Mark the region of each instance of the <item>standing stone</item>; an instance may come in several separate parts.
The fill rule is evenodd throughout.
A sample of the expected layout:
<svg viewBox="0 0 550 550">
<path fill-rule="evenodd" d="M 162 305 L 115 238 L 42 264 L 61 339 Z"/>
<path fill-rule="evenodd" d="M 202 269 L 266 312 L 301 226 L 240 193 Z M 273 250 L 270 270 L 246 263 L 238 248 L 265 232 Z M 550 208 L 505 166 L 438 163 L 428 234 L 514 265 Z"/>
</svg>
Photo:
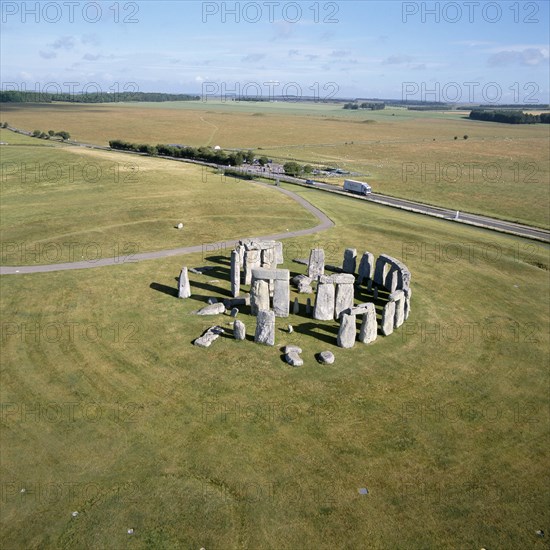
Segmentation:
<svg viewBox="0 0 550 550">
<path fill-rule="evenodd" d="M 392 293 L 396 291 L 398 287 L 399 270 L 397 269 L 392 269 L 388 274 L 387 278 L 386 279 L 386 288 Z"/>
<path fill-rule="evenodd" d="M 271 346 L 275 345 L 275 315 L 273 311 L 264 310 L 260 310 L 257 315 L 257 321 L 255 335 L 255 342 L 261 344 L 269 345 Z"/>
<path fill-rule="evenodd" d="M 395 306 L 395 302 L 391 301 L 387 302 L 383 310 L 382 317 L 382 324 L 381 331 L 384 336 L 388 336 L 392 334 L 394 329 Z"/>
<path fill-rule="evenodd" d="M 268 282 L 264 280 L 258 279 L 259 280 L 254 280 L 252 284 L 250 301 L 251 313 L 253 315 L 257 315 L 259 311 L 264 310 L 269 310 L 270 305 L 269 288 Z"/>
<path fill-rule="evenodd" d="M 378 299 L 378 287 L 375 287 L 373 293 L 373 299 L 376 300 Z"/>
<path fill-rule="evenodd" d="M 309 298 L 307 298 L 306 307 L 306 314 L 309 315 L 311 314 L 311 299 Z"/>
<path fill-rule="evenodd" d="M 295 298 L 293 305 L 293 314 L 295 315 L 299 314 L 299 310 L 300 308 L 298 298 Z"/>
<path fill-rule="evenodd" d="M 325 254 L 322 248 L 311 249 L 308 265 L 308 278 L 316 278 L 321 275 L 324 275 L 325 263 Z"/>
<path fill-rule="evenodd" d="M 343 267 L 342 268 L 344 273 L 354 274 L 356 269 L 356 261 L 357 253 L 356 249 L 347 248 L 344 253 Z"/>
<path fill-rule="evenodd" d="M 371 281 L 373 277 L 374 271 L 374 255 L 366 251 L 362 256 L 359 267 L 357 284 L 360 285 L 363 283 L 363 280 Z"/>
<path fill-rule="evenodd" d="M 363 315 L 361 327 L 359 337 L 359 341 L 367 345 L 377 339 L 377 324 L 376 311 L 374 303 L 367 303 L 366 305 L 367 311 Z"/>
<path fill-rule="evenodd" d="M 405 290 L 404 289 L 405 299 L 404 319 L 407 320 L 410 314 L 411 306 L 411 298 L 412 290 L 413 289 L 409 288 Z"/>
<path fill-rule="evenodd" d="M 188 274 L 188 268 L 183 266 L 179 277 L 178 290 L 178 298 L 189 298 L 191 295 L 190 284 Z"/>
<path fill-rule="evenodd" d="M 236 308 L 232 308 L 230 314 L 232 318 L 236 318 L 239 312 L 239 309 L 235 307 Z"/>
<path fill-rule="evenodd" d="M 353 307 L 354 297 L 354 288 L 353 284 L 336 284 L 336 296 L 335 301 L 334 316 L 335 320 L 338 320 L 343 311 L 347 310 L 349 308 Z"/>
<path fill-rule="evenodd" d="M 333 320 L 334 316 L 335 296 L 335 289 L 334 284 L 330 278 L 325 276 L 320 276 L 318 284 L 313 315 L 313 318 L 317 320 L 325 320 L 323 321 Z"/>
<path fill-rule="evenodd" d="M 372 279 L 368 279 L 367 284 L 367 290 L 369 293 L 372 289 L 373 281 Z"/>
<path fill-rule="evenodd" d="M 277 317 L 288 317 L 290 310 L 290 292 L 289 281 L 276 279 L 274 282 L 273 305 L 273 311 Z"/>
<path fill-rule="evenodd" d="M 252 270 L 260 267 L 261 263 L 261 250 L 257 249 L 249 249 L 245 250 L 244 259 L 245 284 L 251 284 L 252 278 Z"/>
<path fill-rule="evenodd" d="M 276 264 L 276 252 L 274 247 L 268 248 L 261 250 L 261 267 L 270 268 L 268 269 L 275 268 Z"/>
<path fill-rule="evenodd" d="M 237 340 L 241 340 L 239 341 L 245 340 L 246 336 L 246 328 L 244 323 L 240 320 L 235 320 L 233 326 L 234 338 Z"/>
<path fill-rule="evenodd" d="M 374 282 L 379 286 L 384 286 L 384 274 L 386 262 L 386 258 L 382 255 L 377 258 L 375 266 L 374 277 Z"/>
<path fill-rule="evenodd" d="M 235 250 L 231 252 L 231 266 L 230 270 L 231 292 L 234 298 L 238 296 L 240 292 L 240 256 L 239 251 Z"/>
<path fill-rule="evenodd" d="M 351 348 L 354 346 L 356 338 L 356 316 L 352 314 L 343 313 L 340 320 L 340 327 L 337 339 L 337 346 L 344 348 Z"/>
<path fill-rule="evenodd" d="M 276 240 L 275 245 L 275 261 L 277 265 L 283 264 L 284 263 L 283 250 L 283 246 L 282 242 Z"/>
<path fill-rule="evenodd" d="M 404 323 L 405 317 L 405 298 L 403 295 L 403 298 L 399 299 L 396 303 L 395 315 L 394 320 L 394 328 L 396 329 L 400 327 Z"/>
</svg>

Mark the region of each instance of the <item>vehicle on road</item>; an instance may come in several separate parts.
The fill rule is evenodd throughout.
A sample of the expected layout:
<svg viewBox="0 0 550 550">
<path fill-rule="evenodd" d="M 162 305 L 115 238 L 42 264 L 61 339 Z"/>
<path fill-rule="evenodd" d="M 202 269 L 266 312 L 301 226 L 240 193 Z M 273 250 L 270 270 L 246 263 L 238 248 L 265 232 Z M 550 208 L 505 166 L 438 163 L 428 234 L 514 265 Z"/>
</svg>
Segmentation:
<svg viewBox="0 0 550 550">
<path fill-rule="evenodd" d="M 372 190 L 371 186 L 367 183 L 354 180 L 345 180 L 343 190 L 362 195 L 366 195 L 371 194 Z"/>
<path fill-rule="evenodd" d="M 309 179 L 307 179 L 305 183 L 308 184 L 314 185 L 316 183 L 313 180 Z"/>
</svg>

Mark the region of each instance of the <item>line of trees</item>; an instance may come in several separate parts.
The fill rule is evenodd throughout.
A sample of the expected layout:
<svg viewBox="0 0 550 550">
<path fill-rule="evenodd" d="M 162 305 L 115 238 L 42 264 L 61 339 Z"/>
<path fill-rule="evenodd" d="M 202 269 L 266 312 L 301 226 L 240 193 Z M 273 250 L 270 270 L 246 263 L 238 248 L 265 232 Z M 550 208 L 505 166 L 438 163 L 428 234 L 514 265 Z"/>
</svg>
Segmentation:
<svg viewBox="0 0 550 550">
<path fill-rule="evenodd" d="M 153 102 L 176 101 L 192 101 L 201 100 L 199 95 L 137 92 L 122 92 L 108 93 L 104 92 L 86 93 L 79 94 L 73 93 L 64 93 L 56 94 L 39 92 L 21 91 L 0 91 L 0 103 L 42 103 L 61 102 L 84 103 L 102 103 L 125 102 Z"/>
<path fill-rule="evenodd" d="M 31 136 L 36 138 L 45 139 L 49 139 L 53 137 L 60 137 L 64 141 L 70 139 L 70 133 L 65 131 L 61 131 L 55 132 L 54 130 L 50 130 L 46 132 L 36 129 L 32 132 Z"/>
<path fill-rule="evenodd" d="M 295 177 L 299 177 L 303 175 L 310 175 L 313 171 L 313 167 L 309 164 L 304 166 L 297 163 L 293 161 L 289 161 L 283 165 L 283 167 L 285 174 L 291 176 Z"/>
<path fill-rule="evenodd" d="M 343 109 L 356 110 L 362 109 L 375 110 L 381 110 L 385 109 L 385 102 L 364 102 L 360 103 L 356 102 L 349 102 L 344 104 Z"/>
<path fill-rule="evenodd" d="M 539 115 L 527 113 L 520 110 L 492 110 L 480 109 L 478 110 L 472 110 L 469 116 L 470 119 L 513 124 L 523 124 L 550 123 L 550 113 L 543 113 Z"/>
<path fill-rule="evenodd" d="M 109 146 L 113 149 L 123 150 L 143 153 L 155 156 L 162 156 L 195 160 L 229 166 L 239 166 L 245 163 L 252 163 L 254 160 L 254 152 L 250 150 L 245 152 L 240 151 L 228 153 L 221 149 L 215 149 L 203 146 L 197 148 L 184 146 L 174 145 L 159 144 L 155 146 L 147 144 L 138 144 L 116 139 L 109 141 Z"/>
</svg>

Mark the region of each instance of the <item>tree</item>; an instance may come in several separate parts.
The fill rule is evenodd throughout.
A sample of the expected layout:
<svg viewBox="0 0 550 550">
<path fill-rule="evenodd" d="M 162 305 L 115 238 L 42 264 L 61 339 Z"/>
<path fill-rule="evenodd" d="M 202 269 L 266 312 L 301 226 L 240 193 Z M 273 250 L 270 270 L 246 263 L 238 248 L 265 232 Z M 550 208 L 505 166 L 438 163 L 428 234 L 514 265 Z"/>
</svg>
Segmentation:
<svg viewBox="0 0 550 550">
<path fill-rule="evenodd" d="M 259 163 L 262 167 L 269 163 L 269 159 L 265 156 L 263 156 L 259 158 Z"/>
<path fill-rule="evenodd" d="M 60 131 L 56 133 L 55 134 L 55 135 L 61 137 L 64 141 L 69 139 L 70 138 L 70 134 L 68 132 L 64 131 Z"/>
<path fill-rule="evenodd" d="M 48 133 L 50 137 L 54 136 L 55 135 L 55 131 L 53 130 L 48 130 Z"/>
<path fill-rule="evenodd" d="M 39 136 L 39 138 L 44 139 L 49 139 L 50 136 L 46 133 L 45 132 L 41 132 Z"/>
<path fill-rule="evenodd" d="M 41 133 L 41 131 L 36 129 L 35 129 L 32 134 L 33 137 L 39 137 Z"/>
<path fill-rule="evenodd" d="M 468 135 L 464 135 L 463 138 L 465 140 L 469 139 L 468 138 Z"/>
<path fill-rule="evenodd" d="M 8 123 L 6 122 L 5 121 L 2 125 L 3 128 L 7 128 L 8 127 Z"/>
<path fill-rule="evenodd" d="M 286 163 L 285 163 L 283 167 L 285 174 L 296 177 L 302 174 L 302 166 L 295 162 L 291 161 Z"/>
<path fill-rule="evenodd" d="M 247 152 L 243 154 L 244 161 L 248 162 L 246 163 L 252 164 L 254 160 L 254 153 L 252 150 L 248 150 Z"/>
<path fill-rule="evenodd" d="M 307 174 L 311 174 L 313 171 L 313 167 L 310 165 L 308 164 L 303 167 L 303 172 Z"/>
</svg>

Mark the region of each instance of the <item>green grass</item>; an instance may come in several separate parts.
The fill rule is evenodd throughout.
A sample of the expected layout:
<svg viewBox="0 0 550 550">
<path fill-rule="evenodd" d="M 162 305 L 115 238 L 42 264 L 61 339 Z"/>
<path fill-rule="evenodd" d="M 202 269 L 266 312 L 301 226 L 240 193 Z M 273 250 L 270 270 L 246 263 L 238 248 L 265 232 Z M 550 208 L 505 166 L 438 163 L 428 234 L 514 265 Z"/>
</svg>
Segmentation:
<svg viewBox="0 0 550 550">
<path fill-rule="evenodd" d="M 111 152 L 92 151 L 71 146 L 43 147 L 33 146 L 5 146 L 2 150 L 3 175 L 1 184 L 2 202 L 1 207 L 2 265 L 19 265 L 53 263 L 83 260 L 92 261 L 100 257 L 125 256 L 143 252 L 194 245 L 275 232 L 314 226 L 317 220 L 289 198 L 275 191 L 219 175 L 195 165 Z M 181 221 L 185 228 L 180 231 L 174 228 Z"/>
<path fill-rule="evenodd" d="M 65 128 L 76 140 L 101 144 L 117 138 L 142 143 L 181 143 L 194 146 L 210 145 L 231 148 L 253 149 L 257 155 L 266 155 L 283 161 L 291 159 L 320 166 L 337 166 L 361 174 L 357 179 L 368 179 L 374 191 L 458 210 L 482 214 L 546 228 L 550 227 L 550 220 L 547 206 L 550 199 L 550 162 L 547 152 L 550 147 L 550 135 L 546 125 L 510 125 L 469 120 L 464 112 L 424 112 L 390 109 L 375 112 L 344 110 L 341 105 L 328 104 L 208 102 L 147 104 L 53 105 L 3 105 L 2 117 L 15 126 L 27 129 Z M 343 185 L 342 177 L 333 182 Z"/>
<path fill-rule="evenodd" d="M 291 262 L 316 245 L 325 247 L 328 262 L 340 262 L 345 246 L 399 257 L 412 269 L 412 313 L 406 324 L 390 337 L 346 351 L 335 346 L 336 323 L 318 323 L 302 315 L 278 320 L 275 349 L 222 337 L 207 351 L 190 344 L 205 329 L 217 323 L 231 331 L 229 315 L 206 319 L 190 315 L 211 296 L 228 297 L 228 251 L 97 269 L 3 278 L 2 400 L 4 404 L 2 473 L 5 490 L 2 509 L 3 545 L 7 548 L 270 548 L 274 549 L 319 548 L 543 548 L 545 543 L 534 534 L 537 529 L 548 531 L 548 368 L 548 293 L 548 246 L 305 189 L 297 190 L 336 221 L 335 228 L 315 236 L 284 241 L 286 268 L 302 273 L 305 267 Z M 216 269 L 202 276 L 191 274 L 192 299 L 175 299 L 176 278 L 182 265 L 212 265 Z M 281 360 L 281 345 L 296 344 L 303 348 L 304 367 L 292 369 Z M 332 350 L 337 358 L 333 366 L 317 365 L 314 353 Z M 256 322 L 243 310 L 239 315 L 251 336 Z M 20 334 L 38 324 L 38 336 Z M 28 411 L 43 406 L 41 417 Z M 241 209 L 243 221 L 251 210 Z M 285 332 L 289 322 L 296 331 Z M 357 491 L 367 486 L 366 497 Z"/>
</svg>

